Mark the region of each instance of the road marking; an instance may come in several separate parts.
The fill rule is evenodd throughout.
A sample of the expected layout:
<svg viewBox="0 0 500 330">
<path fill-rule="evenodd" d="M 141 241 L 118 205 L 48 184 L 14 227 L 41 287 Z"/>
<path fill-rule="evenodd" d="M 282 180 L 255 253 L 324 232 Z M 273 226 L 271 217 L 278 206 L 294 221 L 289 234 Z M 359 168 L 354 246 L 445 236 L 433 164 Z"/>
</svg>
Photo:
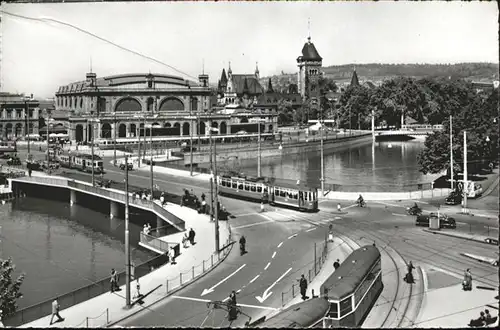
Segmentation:
<svg viewBox="0 0 500 330">
<path fill-rule="evenodd" d="M 260 306 L 244 304 L 237 304 L 237 306 L 250 308 L 263 309 L 275 311 L 279 309 L 277 308 L 270 307 L 264 306 Z M 188 300 L 206 303 L 208 302 L 212 302 L 212 300 L 196 298 L 187 297 L 177 296 L 172 296 L 172 298 L 180 299 L 184 300 Z M 228 297 L 223 301 L 226 301 L 230 298 Z"/>
<path fill-rule="evenodd" d="M 229 297 L 226 297 L 226 298 L 221 301 L 223 302 L 227 302 L 225 301 L 229 300 Z"/>
<path fill-rule="evenodd" d="M 341 208 L 343 209 L 347 209 L 357 206 L 357 204 L 353 204 L 346 207 Z"/>
<path fill-rule="evenodd" d="M 241 289 L 239 289 L 235 292 L 238 293 L 242 292 L 241 291 Z"/>
<path fill-rule="evenodd" d="M 272 292 L 269 291 L 281 280 L 292 270 L 291 266 L 285 273 L 280 276 L 277 280 L 273 282 L 273 284 L 266 289 L 262 295 L 263 296 L 256 296 L 256 299 L 261 303 L 267 299 L 268 297 L 272 295 Z"/>
<path fill-rule="evenodd" d="M 499 228 L 498 227 L 484 226 L 484 228 L 492 229 L 493 230 L 497 230 L 498 232 Z"/>
<path fill-rule="evenodd" d="M 434 269 L 441 272 L 445 273 L 451 276 L 459 279 L 463 279 L 463 276 L 460 275 L 456 273 L 446 270 L 443 269 L 433 265 L 428 265 L 430 266 Z"/>
<path fill-rule="evenodd" d="M 375 203 L 377 203 L 390 206 L 397 207 L 404 207 L 401 205 L 392 204 L 388 203 L 379 201 L 375 201 Z"/>
<path fill-rule="evenodd" d="M 272 258 L 273 260 L 276 255 L 276 252 L 275 250 L 272 256 Z"/>
<path fill-rule="evenodd" d="M 429 203 L 424 201 L 414 200 L 408 200 L 416 203 L 429 204 L 431 203 Z"/>
<path fill-rule="evenodd" d="M 201 295 L 202 296 L 203 296 L 214 291 L 214 289 L 220 285 L 224 282 L 228 280 L 229 278 L 233 276 L 243 268 L 247 265 L 245 264 L 239 267 L 239 268 L 229 275 L 208 289 L 204 289 Z"/>
<path fill-rule="evenodd" d="M 260 277 L 260 273 L 259 275 L 255 276 L 249 283 L 252 283 Z"/>
<path fill-rule="evenodd" d="M 270 221 L 276 221 L 274 220 L 270 217 L 266 215 L 263 213 L 255 213 L 258 215 L 264 218 L 269 220 Z"/>
<path fill-rule="evenodd" d="M 299 234 L 294 234 L 290 236 L 289 235 L 288 239 L 291 239 L 297 236 Z"/>
<path fill-rule="evenodd" d="M 267 270 L 271 263 L 272 262 L 268 262 L 264 269 L 265 270 Z"/>
<path fill-rule="evenodd" d="M 279 248 L 282 246 L 283 242 L 280 242 L 278 246 L 276 247 Z"/>
<path fill-rule="evenodd" d="M 233 229 L 237 229 L 246 228 L 259 225 L 271 222 L 272 222 L 274 221 L 270 219 L 270 220 L 260 222 L 256 223 L 249 224 L 235 227 L 231 228 Z"/>
<path fill-rule="evenodd" d="M 467 225 L 469 224 L 465 222 L 462 222 L 456 221 L 456 224 Z"/>
<path fill-rule="evenodd" d="M 392 215 L 397 216 L 408 216 L 406 214 L 392 213 Z"/>
<path fill-rule="evenodd" d="M 314 230 L 318 227 L 314 227 L 308 230 L 305 231 L 308 232 L 309 232 Z"/>
<path fill-rule="evenodd" d="M 257 212 L 254 212 L 250 213 L 236 214 L 232 214 L 233 216 L 238 217 L 246 216 L 251 215 L 256 215 L 260 213 Z"/>
</svg>

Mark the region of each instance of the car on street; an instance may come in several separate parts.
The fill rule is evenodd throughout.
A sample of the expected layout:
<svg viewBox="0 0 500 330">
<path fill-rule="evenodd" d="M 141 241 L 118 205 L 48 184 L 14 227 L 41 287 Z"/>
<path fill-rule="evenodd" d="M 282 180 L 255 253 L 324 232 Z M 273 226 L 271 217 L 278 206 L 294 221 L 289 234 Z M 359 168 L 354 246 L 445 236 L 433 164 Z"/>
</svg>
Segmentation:
<svg viewBox="0 0 500 330">
<path fill-rule="evenodd" d="M 439 213 L 440 228 L 450 228 L 455 229 L 456 227 L 456 222 L 454 218 L 450 217 L 449 217 L 445 214 L 441 213 L 440 215 Z M 416 222 L 416 226 L 429 226 L 430 220 L 432 218 L 437 218 L 439 214 L 435 213 L 431 213 L 429 214 L 421 215 L 417 216 Z"/>
<path fill-rule="evenodd" d="M 120 170 L 125 170 L 125 162 L 124 162 L 119 165 Z M 129 171 L 133 170 L 133 165 L 132 163 L 128 163 L 128 169 Z"/>
<path fill-rule="evenodd" d="M 445 200 L 445 204 L 450 205 L 457 205 L 461 203 L 462 201 L 462 193 L 459 193 L 461 192 L 454 190 L 456 191 L 453 191 L 447 196 Z"/>
</svg>

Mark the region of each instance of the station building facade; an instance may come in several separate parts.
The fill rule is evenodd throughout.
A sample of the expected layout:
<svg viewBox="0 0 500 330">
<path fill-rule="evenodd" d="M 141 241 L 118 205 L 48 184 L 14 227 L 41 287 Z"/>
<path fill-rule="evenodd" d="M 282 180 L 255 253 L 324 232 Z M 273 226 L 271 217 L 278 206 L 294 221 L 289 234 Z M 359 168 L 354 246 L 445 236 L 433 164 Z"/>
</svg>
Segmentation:
<svg viewBox="0 0 500 330">
<path fill-rule="evenodd" d="M 2 92 L 0 95 L 0 136 L 2 140 L 7 140 L 23 138 L 30 134 L 39 134 L 40 105 L 40 101 L 35 99 L 31 96 L 27 96 L 20 94 Z"/>
<path fill-rule="evenodd" d="M 250 118 L 261 115 L 257 108 L 241 112 L 217 110 L 216 106 L 217 100 L 215 91 L 209 87 L 209 77 L 205 74 L 199 75 L 197 82 L 188 80 L 175 76 L 159 74 L 125 74 L 97 78 L 96 73 L 86 73 L 86 80 L 72 83 L 58 88 L 55 97 L 55 104 L 56 110 L 68 112 L 69 132 L 70 140 L 76 142 L 91 141 L 93 134 L 95 139 L 134 138 L 139 135 L 139 130 L 150 125 L 178 128 L 180 137 L 203 135 L 208 133 L 208 125 L 219 129 L 218 135 L 229 134 L 231 124 L 248 122 Z M 272 123 L 277 122 L 270 113 L 268 130 L 278 129 Z"/>
</svg>

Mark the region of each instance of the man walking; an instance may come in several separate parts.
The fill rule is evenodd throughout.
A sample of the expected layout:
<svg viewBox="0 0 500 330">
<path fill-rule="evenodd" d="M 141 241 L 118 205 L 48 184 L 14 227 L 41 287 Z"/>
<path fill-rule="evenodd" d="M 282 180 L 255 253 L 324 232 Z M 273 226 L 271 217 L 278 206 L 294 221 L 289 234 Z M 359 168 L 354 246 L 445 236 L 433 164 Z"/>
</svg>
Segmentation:
<svg viewBox="0 0 500 330">
<path fill-rule="evenodd" d="M 52 313 L 50 323 L 51 326 L 53 324 L 53 320 L 54 316 L 57 316 L 58 320 L 55 322 L 60 322 L 64 321 L 64 318 L 61 317 L 59 313 L 60 309 L 60 306 L 58 302 L 57 297 L 52 303 Z"/>
<path fill-rule="evenodd" d="M 307 287 L 307 281 L 302 273 L 300 280 L 299 279 L 299 284 L 301 295 L 303 300 L 305 300 L 307 299 L 306 295 Z"/>
<path fill-rule="evenodd" d="M 111 273 L 110 283 L 111 285 L 111 293 L 113 293 L 115 291 L 119 291 L 119 288 L 117 283 L 118 279 L 117 273 L 116 272 L 114 268 L 112 268 Z"/>
<path fill-rule="evenodd" d="M 190 227 L 189 236 L 189 240 L 191 245 L 193 246 L 195 243 L 194 244 L 194 239 L 196 234 L 194 230 L 191 228 Z"/>
<path fill-rule="evenodd" d="M 340 262 L 338 258 L 333 264 L 335 270 L 337 270 L 340 266 Z"/>
</svg>

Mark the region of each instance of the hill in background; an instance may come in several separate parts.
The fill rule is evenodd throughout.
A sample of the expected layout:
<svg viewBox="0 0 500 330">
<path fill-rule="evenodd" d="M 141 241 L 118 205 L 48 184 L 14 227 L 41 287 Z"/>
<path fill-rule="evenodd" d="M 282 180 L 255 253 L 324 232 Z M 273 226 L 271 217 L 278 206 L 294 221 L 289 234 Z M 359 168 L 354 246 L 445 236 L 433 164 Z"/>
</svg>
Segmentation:
<svg viewBox="0 0 500 330">
<path fill-rule="evenodd" d="M 400 76 L 418 78 L 443 78 L 450 77 L 453 79 L 461 78 L 473 81 L 479 81 L 490 82 L 495 80 L 499 80 L 499 65 L 494 63 L 469 63 L 447 64 L 377 64 L 348 64 L 344 65 L 323 67 L 322 70 L 328 78 L 334 79 L 339 85 L 350 82 L 353 70 L 355 67 L 360 81 L 367 81 L 378 82 Z M 275 90 L 280 90 L 287 87 L 291 83 L 297 83 L 297 73 L 284 74 L 267 77 L 260 78 L 261 85 L 267 88 L 268 80 L 270 77 Z"/>
</svg>

